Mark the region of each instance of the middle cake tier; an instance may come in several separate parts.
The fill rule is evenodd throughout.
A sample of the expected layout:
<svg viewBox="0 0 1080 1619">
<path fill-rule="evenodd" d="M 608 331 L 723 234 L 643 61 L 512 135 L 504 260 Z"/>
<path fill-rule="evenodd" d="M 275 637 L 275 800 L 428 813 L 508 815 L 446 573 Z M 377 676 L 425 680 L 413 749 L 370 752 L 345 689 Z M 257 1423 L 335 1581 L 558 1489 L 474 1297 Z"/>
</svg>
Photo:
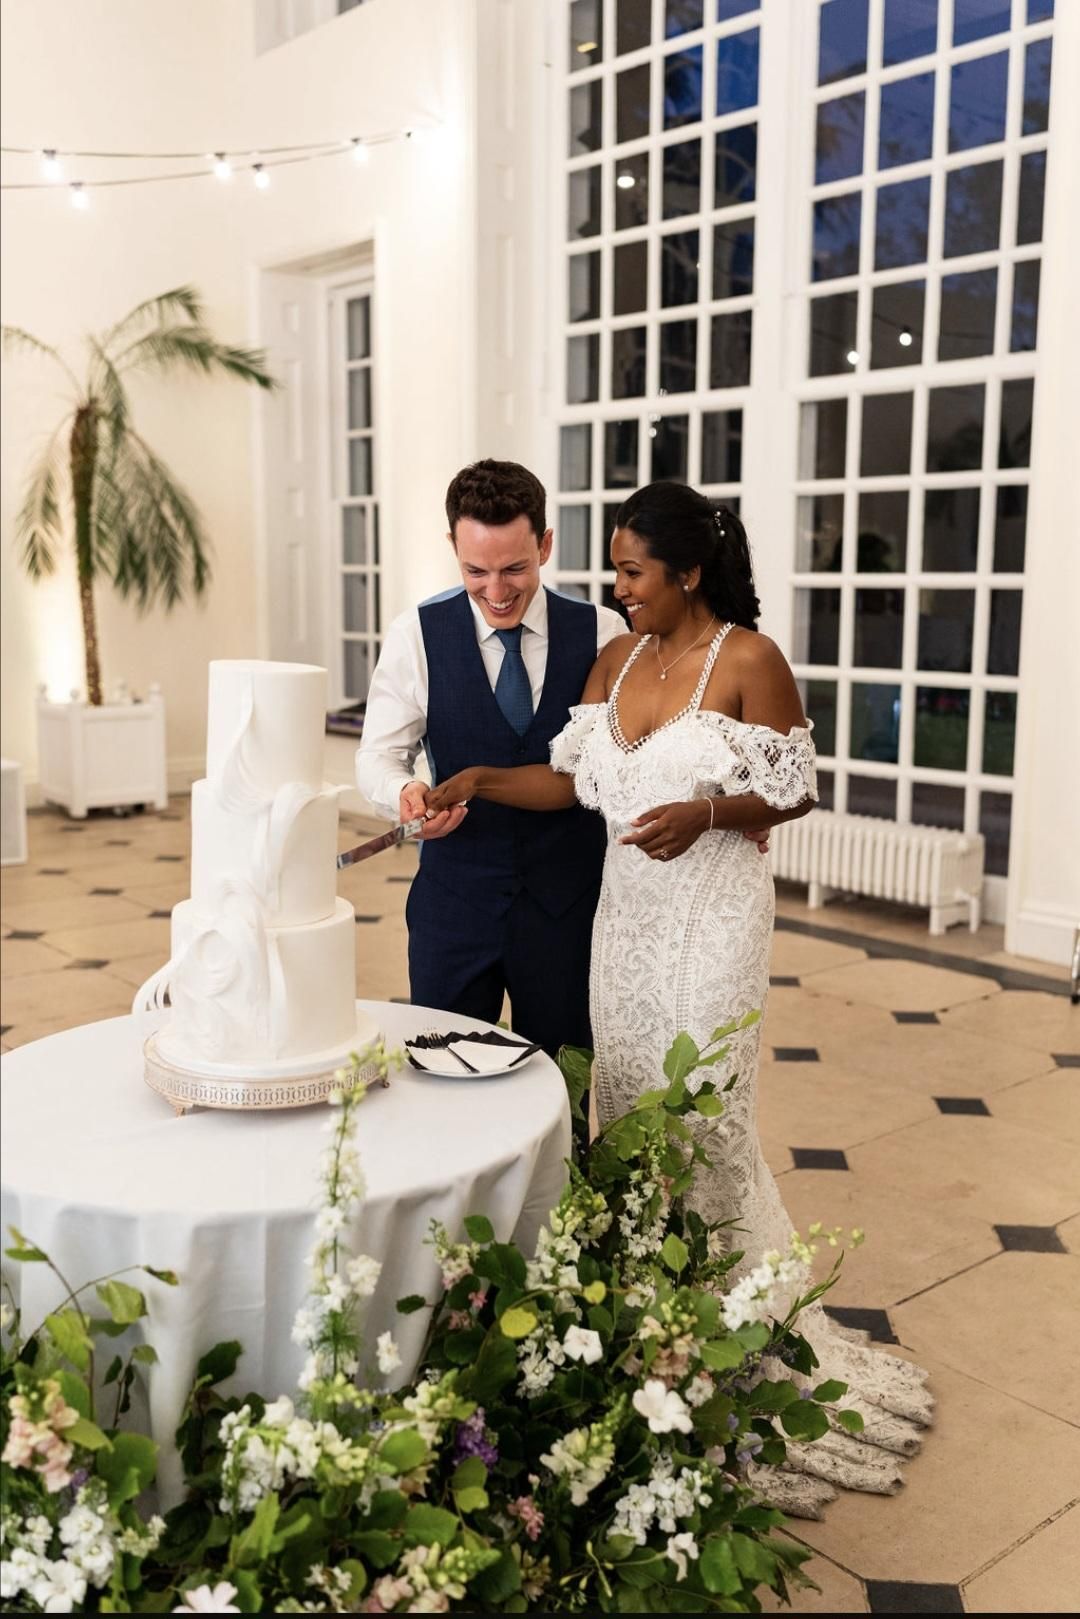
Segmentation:
<svg viewBox="0 0 1080 1619">
<path fill-rule="evenodd" d="M 222 881 L 248 881 L 263 906 L 266 924 L 276 927 L 295 927 L 317 922 L 333 915 L 336 899 L 336 859 L 338 816 L 338 790 L 328 786 L 312 796 L 302 788 L 281 790 L 271 807 L 246 813 L 224 807 L 217 798 L 213 782 L 203 779 L 192 786 L 192 839 L 191 898 L 198 911 L 213 914 Z"/>
</svg>

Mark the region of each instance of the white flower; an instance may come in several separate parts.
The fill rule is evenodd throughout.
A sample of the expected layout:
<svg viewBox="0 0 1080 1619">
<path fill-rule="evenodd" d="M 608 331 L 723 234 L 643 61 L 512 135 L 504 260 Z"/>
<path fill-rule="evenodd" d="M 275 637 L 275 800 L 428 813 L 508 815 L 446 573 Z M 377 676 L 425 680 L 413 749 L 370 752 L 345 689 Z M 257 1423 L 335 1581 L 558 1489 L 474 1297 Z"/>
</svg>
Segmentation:
<svg viewBox="0 0 1080 1619">
<path fill-rule="evenodd" d="M 266 1406 L 262 1421 L 265 1425 L 286 1427 L 293 1421 L 295 1412 L 293 1403 L 289 1397 L 284 1395 Z"/>
<path fill-rule="evenodd" d="M 666 1433 L 676 1429 L 684 1433 L 692 1432 L 693 1424 L 688 1408 L 677 1391 L 668 1389 L 660 1379 L 648 1379 L 643 1387 L 634 1393 L 632 1403 L 635 1410 L 648 1421 L 649 1428 L 654 1434 Z"/>
<path fill-rule="evenodd" d="M 576 1361 L 580 1360 L 587 1364 L 592 1364 L 602 1359 L 603 1349 L 600 1335 L 595 1331 L 572 1325 L 567 1331 L 563 1340 L 563 1348 L 567 1357 Z"/>
<path fill-rule="evenodd" d="M 291 1333 L 292 1342 L 302 1346 L 307 1345 L 317 1331 L 317 1322 L 314 1314 L 308 1307 L 302 1307 L 296 1313 Z"/>
<path fill-rule="evenodd" d="M 236 1613 L 242 1611 L 232 1604 L 232 1600 L 237 1594 L 237 1588 L 228 1581 L 221 1581 L 212 1588 L 207 1584 L 182 1592 L 183 1601 L 171 1611 L 175 1613 L 185 1614 L 191 1612 L 222 1613 Z"/>
<path fill-rule="evenodd" d="M 688 1560 L 697 1560 L 699 1556 L 699 1548 L 693 1535 L 687 1531 L 668 1538 L 666 1555 L 676 1565 L 678 1582 L 686 1577 L 688 1566 Z"/>
<path fill-rule="evenodd" d="M 711 1397 L 715 1389 L 715 1385 L 709 1373 L 697 1373 L 685 1391 L 685 1399 L 691 1407 L 698 1407 L 706 1403 Z"/>
<path fill-rule="evenodd" d="M 315 1224 L 316 1231 L 321 1238 L 332 1238 L 341 1232 L 346 1224 L 346 1213 L 339 1205 L 329 1205 L 320 1209 L 316 1217 Z"/>
<path fill-rule="evenodd" d="M 376 1342 L 376 1352 L 379 1372 L 386 1376 L 401 1366 L 401 1359 L 399 1351 L 389 1330 L 379 1335 Z"/>
<path fill-rule="evenodd" d="M 44 1558 L 40 1563 L 38 1576 L 28 1588 L 28 1592 L 34 1602 L 44 1611 L 50 1613 L 72 1612 L 77 1604 L 81 1604 L 86 1594 L 87 1582 L 85 1577 L 75 1565 L 65 1560 L 50 1561 Z"/>
<path fill-rule="evenodd" d="M 359 1297 L 369 1297 L 374 1293 L 382 1268 L 381 1262 L 367 1255 L 360 1255 L 346 1262 L 346 1273 L 350 1284 Z"/>
<path fill-rule="evenodd" d="M 328 1280 L 326 1285 L 325 1296 L 327 1307 L 332 1311 L 342 1311 L 346 1306 L 349 1296 L 349 1289 L 345 1279 L 338 1274 L 334 1274 Z"/>
</svg>

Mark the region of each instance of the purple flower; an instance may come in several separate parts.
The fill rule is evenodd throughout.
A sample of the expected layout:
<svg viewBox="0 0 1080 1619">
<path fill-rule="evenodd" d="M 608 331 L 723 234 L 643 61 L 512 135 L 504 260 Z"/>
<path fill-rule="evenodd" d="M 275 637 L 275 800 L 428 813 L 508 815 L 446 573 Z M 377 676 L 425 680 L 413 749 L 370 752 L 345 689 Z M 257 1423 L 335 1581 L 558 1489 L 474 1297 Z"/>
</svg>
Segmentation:
<svg viewBox="0 0 1080 1619">
<path fill-rule="evenodd" d="M 733 1412 L 728 1414 L 726 1421 L 729 1431 L 734 1434 L 738 1431 L 740 1424 L 739 1418 L 737 1414 Z"/>
<path fill-rule="evenodd" d="M 77 1493 L 87 1481 L 90 1475 L 88 1470 L 84 1468 L 79 1468 L 72 1473 L 70 1481 L 70 1487 L 73 1493 Z"/>
<path fill-rule="evenodd" d="M 485 1413 L 483 1407 L 478 1407 L 472 1416 L 458 1425 L 455 1441 L 454 1460 L 460 1461 L 470 1456 L 477 1456 L 489 1469 L 497 1463 L 499 1454 L 494 1442 L 498 1435 L 485 1427 Z"/>
</svg>

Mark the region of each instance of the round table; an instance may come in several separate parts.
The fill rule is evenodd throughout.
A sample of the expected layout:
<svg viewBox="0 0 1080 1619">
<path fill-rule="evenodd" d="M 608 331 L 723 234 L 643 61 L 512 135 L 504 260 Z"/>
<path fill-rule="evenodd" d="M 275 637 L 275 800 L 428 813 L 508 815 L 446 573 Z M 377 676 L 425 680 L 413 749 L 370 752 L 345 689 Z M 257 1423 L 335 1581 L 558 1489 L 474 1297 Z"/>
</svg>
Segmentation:
<svg viewBox="0 0 1080 1619">
<path fill-rule="evenodd" d="M 0 1153 L 0 1217 L 50 1254 L 73 1286 L 133 1264 L 174 1269 L 182 1284 L 174 1289 L 138 1273 L 128 1278 L 146 1293 L 150 1313 L 142 1328 L 159 1355 L 144 1389 L 149 1432 L 162 1445 L 158 1484 L 164 1506 L 179 1498 L 182 1480 L 172 1442 L 199 1357 L 218 1340 L 239 1339 L 245 1350 L 230 1390 L 254 1390 L 269 1398 L 294 1392 L 304 1353 L 289 1337 L 294 1313 L 304 1300 L 318 1195 L 317 1164 L 328 1143 L 326 1107 L 267 1113 L 197 1112 L 180 1117 L 142 1081 L 142 1045 L 163 1014 L 140 1014 L 78 1027 L 29 1044 L 2 1058 L 4 1136 Z M 429 1312 L 398 1316 L 394 1301 L 411 1292 L 434 1298 L 439 1274 L 431 1249 L 423 1245 L 432 1218 L 458 1236 L 467 1213 L 487 1213 L 501 1241 L 513 1237 L 528 1251 L 563 1187 L 571 1132 L 564 1083 L 553 1061 L 539 1052 L 518 1073 L 484 1079 L 442 1079 L 404 1067 L 385 1089 L 373 1087 L 358 1114 L 357 1141 L 368 1189 L 349 1245 L 382 1261 L 382 1276 L 364 1317 L 364 1338 L 370 1355 L 377 1333 L 392 1328 L 402 1356 L 401 1380 L 415 1371 Z M 474 1030 L 490 1027 L 475 1020 L 408 1005 L 361 1002 L 393 1046 L 432 1028 Z M 33 1328 L 61 1299 L 60 1285 L 44 1265 L 5 1263 L 5 1272 L 20 1291 L 24 1330 Z"/>
</svg>

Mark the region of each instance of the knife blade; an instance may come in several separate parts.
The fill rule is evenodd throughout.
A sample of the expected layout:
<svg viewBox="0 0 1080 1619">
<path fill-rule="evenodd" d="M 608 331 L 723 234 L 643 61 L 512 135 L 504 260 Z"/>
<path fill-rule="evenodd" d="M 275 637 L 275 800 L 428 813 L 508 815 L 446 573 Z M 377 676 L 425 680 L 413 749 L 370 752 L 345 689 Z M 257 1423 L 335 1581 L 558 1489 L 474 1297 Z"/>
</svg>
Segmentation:
<svg viewBox="0 0 1080 1619">
<path fill-rule="evenodd" d="M 396 846 L 419 833 L 426 824 L 423 816 L 398 825 L 387 832 L 339 854 L 336 860 L 337 869 L 343 869 L 364 860 L 385 850 Z"/>
</svg>

